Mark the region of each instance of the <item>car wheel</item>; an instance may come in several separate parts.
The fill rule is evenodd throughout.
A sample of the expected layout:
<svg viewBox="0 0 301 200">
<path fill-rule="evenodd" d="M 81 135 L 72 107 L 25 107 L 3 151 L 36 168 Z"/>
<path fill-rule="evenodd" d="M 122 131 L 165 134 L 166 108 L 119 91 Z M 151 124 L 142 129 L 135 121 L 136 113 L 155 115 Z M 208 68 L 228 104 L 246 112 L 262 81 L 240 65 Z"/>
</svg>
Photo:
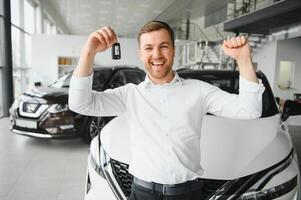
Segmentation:
<svg viewBox="0 0 301 200">
<path fill-rule="evenodd" d="M 83 139 L 86 143 L 90 143 L 93 138 L 99 134 L 102 129 L 106 124 L 106 122 L 104 118 L 100 117 L 89 117 L 86 121 L 83 135 Z"/>
</svg>

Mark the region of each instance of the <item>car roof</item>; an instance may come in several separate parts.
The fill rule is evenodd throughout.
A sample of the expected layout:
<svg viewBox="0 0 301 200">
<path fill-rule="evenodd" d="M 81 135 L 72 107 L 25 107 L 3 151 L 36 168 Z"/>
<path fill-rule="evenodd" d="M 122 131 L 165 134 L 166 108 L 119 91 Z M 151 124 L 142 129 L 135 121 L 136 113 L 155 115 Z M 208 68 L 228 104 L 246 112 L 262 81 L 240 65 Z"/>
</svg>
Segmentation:
<svg viewBox="0 0 301 200">
<path fill-rule="evenodd" d="M 206 74 L 225 74 L 236 75 L 240 72 L 237 71 L 231 70 L 220 70 L 208 69 L 210 70 L 204 69 L 206 70 L 202 69 L 197 69 L 185 68 L 181 68 L 177 70 L 175 70 L 179 73 L 189 73 Z"/>
<path fill-rule="evenodd" d="M 238 70 L 234 70 L 212 69 L 206 70 L 208 69 L 197 69 L 185 68 L 181 68 L 177 70 L 176 71 L 180 74 L 184 74 L 182 75 L 189 74 L 194 74 L 205 75 L 209 75 L 226 76 L 239 76 L 239 72 Z M 265 76 L 261 71 L 257 71 L 256 73 L 259 78 L 265 77 Z"/>
</svg>

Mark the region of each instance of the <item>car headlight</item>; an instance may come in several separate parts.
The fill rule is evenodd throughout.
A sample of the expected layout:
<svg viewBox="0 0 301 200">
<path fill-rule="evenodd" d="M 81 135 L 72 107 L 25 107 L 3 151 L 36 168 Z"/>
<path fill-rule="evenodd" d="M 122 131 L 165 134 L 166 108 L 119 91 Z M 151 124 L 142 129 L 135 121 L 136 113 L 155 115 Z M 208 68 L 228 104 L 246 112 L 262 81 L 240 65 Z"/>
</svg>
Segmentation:
<svg viewBox="0 0 301 200">
<path fill-rule="evenodd" d="M 228 181 L 213 195 L 208 199 L 212 200 L 230 198 L 228 199 L 251 200 L 274 199 L 287 195 L 290 197 L 285 196 L 285 199 L 299 199 L 299 190 L 298 185 L 300 184 L 299 179 L 300 179 L 299 170 L 298 164 L 295 151 L 293 149 L 290 154 L 286 158 L 275 165 L 257 173 L 244 177 L 233 180 Z M 270 184 L 275 177 L 277 181 L 272 184 Z"/>
<path fill-rule="evenodd" d="M 104 171 L 102 167 L 102 165 L 105 161 L 104 162 L 105 157 L 103 149 L 100 143 L 100 137 L 98 134 L 98 136 L 94 138 L 91 142 L 90 146 L 90 150 L 89 161 L 92 167 L 102 178 L 106 179 L 105 176 Z"/>
<path fill-rule="evenodd" d="M 69 110 L 68 105 L 69 104 L 54 104 L 50 106 L 48 110 L 50 113 L 57 113 L 67 111 Z"/>
<path fill-rule="evenodd" d="M 274 199 L 282 196 L 293 190 L 295 188 L 296 188 L 298 181 L 298 177 L 296 174 L 296 176 L 282 184 L 265 190 L 259 191 L 253 190 L 255 191 L 250 190 L 241 196 L 240 199 L 247 200 L 267 199 Z"/>
</svg>

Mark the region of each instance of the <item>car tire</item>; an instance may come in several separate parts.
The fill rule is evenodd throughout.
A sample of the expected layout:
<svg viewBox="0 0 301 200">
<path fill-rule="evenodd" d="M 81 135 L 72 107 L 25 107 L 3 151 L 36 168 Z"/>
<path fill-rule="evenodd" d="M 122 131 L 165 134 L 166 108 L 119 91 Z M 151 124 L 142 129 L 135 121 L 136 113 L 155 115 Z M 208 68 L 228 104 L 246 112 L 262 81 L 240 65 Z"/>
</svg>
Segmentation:
<svg viewBox="0 0 301 200">
<path fill-rule="evenodd" d="M 83 137 L 84 142 L 89 144 L 93 138 L 99 134 L 101 130 L 106 124 L 107 123 L 105 119 L 106 118 L 100 117 L 88 117 L 85 121 L 84 126 Z"/>
</svg>

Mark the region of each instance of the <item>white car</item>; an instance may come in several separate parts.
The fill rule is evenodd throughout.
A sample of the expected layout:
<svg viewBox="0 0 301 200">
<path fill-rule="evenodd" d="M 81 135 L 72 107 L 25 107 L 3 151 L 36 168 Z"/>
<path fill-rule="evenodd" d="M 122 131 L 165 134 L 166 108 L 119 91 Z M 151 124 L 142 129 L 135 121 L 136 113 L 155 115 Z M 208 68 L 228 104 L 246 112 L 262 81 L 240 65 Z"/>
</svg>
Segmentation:
<svg viewBox="0 0 301 200">
<path fill-rule="evenodd" d="M 208 114 L 204 118 L 201 134 L 201 165 L 205 171 L 202 177 L 203 185 L 203 191 L 209 200 L 220 199 L 268 200 L 272 199 L 285 200 L 300 200 L 300 176 L 298 160 L 288 130 L 286 120 L 288 116 L 301 114 L 301 109 L 291 102 L 284 106 L 284 113 L 280 113 L 272 92 L 264 73 L 258 72 L 257 75 L 264 85 L 266 89 L 263 95 L 263 112 L 261 118 L 252 120 L 236 120 L 223 118 Z M 86 190 L 85 200 L 111 199 L 126 200 L 130 193 L 132 182 L 132 175 L 128 173 L 128 164 L 131 157 L 129 145 L 129 129 L 124 116 L 118 116 L 105 126 L 99 135 L 92 140 L 88 162 Z M 181 77 L 198 79 L 212 83 L 231 93 L 238 93 L 238 72 L 232 71 L 205 71 L 184 69 L 177 72 Z"/>
</svg>

